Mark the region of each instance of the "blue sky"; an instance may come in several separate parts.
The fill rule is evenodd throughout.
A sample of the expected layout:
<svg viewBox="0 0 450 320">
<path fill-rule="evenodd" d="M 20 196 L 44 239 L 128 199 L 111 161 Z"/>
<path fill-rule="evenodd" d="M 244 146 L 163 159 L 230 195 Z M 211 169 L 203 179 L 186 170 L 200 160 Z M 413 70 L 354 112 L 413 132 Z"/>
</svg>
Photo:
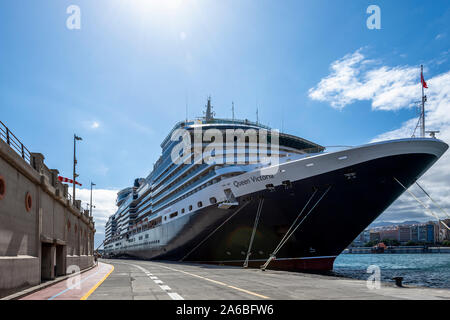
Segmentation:
<svg viewBox="0 0 450 320">
<path fill-rule="evenodd" d="M 397 135 L 417 113 L 410 103 L 414 92 L 396 108 L 385 107 L 399 97 L 389 95 L 384 108 L 375 93 L 357 95 L 346 86 L 355 85 L 354 78 L 339 88 L 323 87 L 330 82 L 320 82 L 327 78 L 339 81 L 340 68 L 351 56 L 360 60 L 350 68 L 362 73 L 350 75 L 359 79 L 358 84 L 370 85 L 368 71 L 381 71 L 386 76 L 410 74 L 417 67 L 417 79 L 409 78 L 403 85 L 417 84 L 417 100 L 420 99 L 419 66 L 425 63 L 426 79 L 436 78 L 442 88 L 449 82 L 438 77 L 448 73 L 450 64 L 448 58 L 450 46 L 450 4 L 448 0 L 418 1 L 368 1 L 328 0 L 304 1 L 232 0 L 228 1 L 186 0 L 127 0 L 15 1 L 9 0 L 0 2 L 0 118 L 33 151 L 44 153 L 48 167 L 59 169 L 61 174 L 70 177 L 72 169 L 72 141 L 74 132 L 85 139 L 78 145 L 80 181 L 87 186 L 92 179 L 100 190 L 116 190 L 130 185 L 134 178 L 147 175 L 160 154 L 159 144 L 175 123 L 185 118 L 185 106 L 187 100 L 189 118 L 201 116 L 207 96 L 211 95 L 217 117 L 231 117 L 231 100 L 235 103 L 236 117 L 255 120 L 258 104 L 260 121 L 285 131 L 325 145 L 356 145 L 366 143 L 384 135 Z M 81 8 L 81 30 L 70 30 L 66 27 L 67 7 L 74 4 Z M 381 8 L 381 30 L 368 30 L 366 8 L 373 3 Z M 333 92 L 354 97 L 337 107 Z M 440 91 L 435 95 L 443 97 L 439 102 L 450 111 L 447 96 Z"/>
</svg>

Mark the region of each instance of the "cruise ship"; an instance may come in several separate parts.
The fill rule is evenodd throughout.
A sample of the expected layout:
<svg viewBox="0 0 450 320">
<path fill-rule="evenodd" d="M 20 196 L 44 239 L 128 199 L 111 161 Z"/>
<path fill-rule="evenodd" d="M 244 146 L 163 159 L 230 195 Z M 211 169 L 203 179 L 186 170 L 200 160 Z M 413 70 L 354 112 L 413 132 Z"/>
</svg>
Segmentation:
<svg viewBox="0 0 450 320">
<path fill-rule="evenodd" d="M 104 252 L 107 257 L 123 257 L 243 266 L 284 270 L 331 270 L 336 257 L 373 221 L 436 162 L 448 148 L 447 144 L 436 138 L 413 138 L 385 141 L 331 151 L 320 145 L 299 137 L 275 131 L 259 123 L 245 120 L 215 118 L 209 98 L 204 116 L 191 121 L 183 121 L 176 124 L 161 144 L 162 154 L 147 177 L 135 179 L 133 185 L 118 192 L 116 204 L 119 209 L 106 222 Z M 211 134 L 198 138 L 198 132 L 211 132 L 225 135 L 234 131 L 231 148 L 211 138 Z M 251 137 L 250 132 L 258 132 L 257 138 Z M 185 132 L 177 137 L 175 132 Z"/>
</svg>

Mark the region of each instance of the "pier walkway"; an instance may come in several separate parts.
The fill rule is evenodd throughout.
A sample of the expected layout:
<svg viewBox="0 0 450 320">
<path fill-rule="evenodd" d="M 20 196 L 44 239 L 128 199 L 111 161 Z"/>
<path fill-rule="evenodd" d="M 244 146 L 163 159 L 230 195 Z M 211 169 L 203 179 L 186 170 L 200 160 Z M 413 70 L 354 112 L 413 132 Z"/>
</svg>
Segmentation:
<svg viewBox="0 0 450 320">
<path fill-rule="evenodd" d="M 409 287 L 399 288 L 383 282 L 380 289 L 368 289 L 365 281 L 320 275 L 268 270 L 264 272 L 257 269 L 245 269 L 237 267 L 149 261 L 108 259 L 102 261 L 114 266 L 114 270 L 95 291 L 86 298 L 90 300 L 108 300 L 113 299 L 128 300 L 195 300 L 217 300 L 243 299 L 258 300 L 281 299 L 328 299 L 333 300 L 352 299 L 450 299 L 450 290 L 444 289 L 420 288 Z"/>
<path fill-rule="evenodd" d="M 97 266 L 86 272 L 70 277 L 63 281 L 58 282 L 46 288 L 21 298 L 20 300 L 84 300 L 111 274 L 114 269 L 114 267 L 110 264 L 99 262 Z"/>
</svg>

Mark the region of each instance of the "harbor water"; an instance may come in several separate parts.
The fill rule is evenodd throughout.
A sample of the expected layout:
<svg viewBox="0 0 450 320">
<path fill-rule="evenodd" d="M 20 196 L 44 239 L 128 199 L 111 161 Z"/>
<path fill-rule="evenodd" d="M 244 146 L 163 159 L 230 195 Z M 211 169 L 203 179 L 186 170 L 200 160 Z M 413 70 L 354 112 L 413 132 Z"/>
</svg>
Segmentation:
<svg viewBox="0 0 450 320">
<path fill-rule="evenodd" d="M 403 283 L 406 285 L 439 288 L 446 288 L 450 289 L 450 254 L 427 253 L 429 254 L 340 254 L 335 261 L 333 273 L 334 275 L 364 280 L 368 279 L 371 274 L 367 273 L 367 268 L 372 265 L 379 266 L 381 273 L 381 281 L 392 282 L 392 278 L 397 276 L 404 277 Z"/>
</svg>

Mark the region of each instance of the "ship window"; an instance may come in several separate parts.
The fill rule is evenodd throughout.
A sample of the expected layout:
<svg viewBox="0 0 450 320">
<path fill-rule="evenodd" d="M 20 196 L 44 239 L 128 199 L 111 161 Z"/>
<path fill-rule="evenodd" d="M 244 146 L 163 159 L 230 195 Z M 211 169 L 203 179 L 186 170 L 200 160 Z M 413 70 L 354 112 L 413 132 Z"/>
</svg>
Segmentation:
<svg viewBox="0 0 450 320">
<path fill-rule="evenodd" d="M 213 204 L 217 203 L 217 199 L 215 197 L 211 197 L 210 199 L 210 203 Z"/>
<path fill-rule="evenodd" d="M 198 205 L 199 208 L 202 207 L 202 203 L 200 200 L 197 205 Z"/>
<path fill-rule="evenodd" d="M 192 209 L 192 205 L 189 205 L 189 211 L 193 210 Z"/>
<path fill-rule="evenodd" d="M 186 209 L 182 208 L 181 213 L 185 213 L 185 210 Z"/>
<path fill-rule="evenodd" d="M 177 216 L 178 214 L 178 212 L 176 212 L 171 214 L 170 213 L 170 218 L 173 218 Z"/>
</svg>

